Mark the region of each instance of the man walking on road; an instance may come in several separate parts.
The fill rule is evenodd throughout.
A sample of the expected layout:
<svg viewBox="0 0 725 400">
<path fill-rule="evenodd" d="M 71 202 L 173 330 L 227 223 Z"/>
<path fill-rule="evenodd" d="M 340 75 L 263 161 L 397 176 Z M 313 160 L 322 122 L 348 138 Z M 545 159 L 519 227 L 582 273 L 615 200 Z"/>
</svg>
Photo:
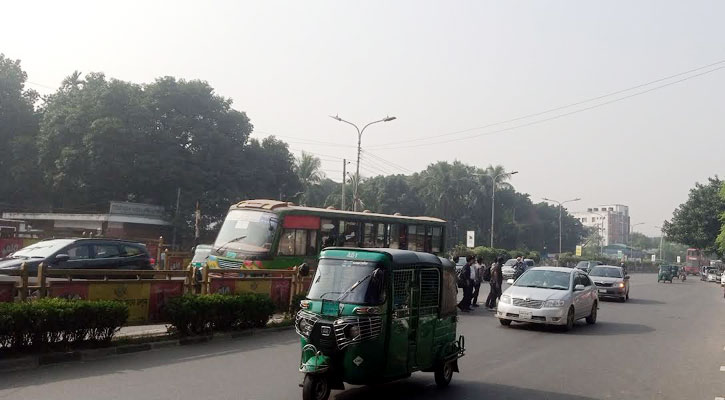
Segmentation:
<svg viewBox="0 0 725 400">
<path fill-rule="evenodd" d="M 476 260 L 472 267 L 473 283 L 473 288 L 471 306 L 474 307 L 480 307 L 477 303 L 483 274 L 483 259 L 479 256 Z"/>
<path fill-rule="evenodd" d="M 503 277 L 501 268 L 504 261 L 503 257 L 498 257 L 496 261 L 491 266 L 490 291 L 488 297 L 486 301 L 486 307 L 490 310 L 494 310 L 497 304 L 497 300 L 501 297 Z"/>
<path fill-rule="evenodd" d="M 460 282 L 459 286 L 463 289 L 463 299 L 459 302 L 458 307 L 461 311 L 466 312 L 470 312 L 472 308 L 470 308 L 472 296 L 473 286 L 473 282 L 471 279 L 472 272 L 473 256 L 467 256 L 466 258 L 467 262 L 463 267 L 460 273 Z"/>
</svg>

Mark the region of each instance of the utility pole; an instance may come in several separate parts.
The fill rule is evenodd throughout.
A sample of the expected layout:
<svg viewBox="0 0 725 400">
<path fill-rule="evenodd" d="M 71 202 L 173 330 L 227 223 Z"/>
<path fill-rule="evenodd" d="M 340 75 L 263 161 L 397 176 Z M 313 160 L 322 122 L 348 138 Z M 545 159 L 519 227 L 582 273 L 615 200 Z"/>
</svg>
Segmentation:
<svg viewBox="0 0 725 400">
<path fill-rule="evenodd" d="M 176 209 L 175 211 L 174 222 L 172 240 L 172 249 L 174 249 L 176 244 L 176 236 L 178 221 L 179 210 L 180 204 L 180 199 L 181 189 L 180 186 L 177 190 Z"/>
<path fill-rule="evenodd" d="M 491 214 L 491 220 L 490 241 L 490 248 L 493 248 L 494 244 L 494 228 L 495 206 L 495 199 L 496 183 L 497 179 L 501 176 L 507 175 L 511 176 L 517 174 L 519 171 L 512 171 L 514 172 L 507 173 L 505 172 L 494 176 L 490 175 L 483 175 L 473 174 L 476 176 L 486 176 L 490 178 L 492 182 L 492 191 Z"/>
<path fill-rule="evenodd" d="M 561 202 L 559 201 L 546 198 L 543 198 L 543 200 L 551 202 L 558 203 L 559 207 L 559 254 L 563 253 L 562 252 L 562 210 L 563 204 L 570 202 L 573 202 L 581 200 L 580 198 L 577 198 Z"/>
<path fill-rule="evenodd" d="M 342 188 L 341 209 L 343 211 L 345 211 L 345 196 L 346 176 L 346 170 L 347 160 L 343 158 L 343 173 Z"/>
<path fill-rule="evenodd" d="M 358 136 L 357 149 L 357 158 L 355 178 L 354 187 L 354 196 L 353 211 L 358 211 L 359 199 L 358 190 L 360 179 L 359 171 L 360 169 L 361 145 L 361 141 L 362 135 L 365 129 L 369 126 L 376 123 L 383 122 L 388 122 L 396 119 L 396 117 L 386 117 L 382 119 L 368 123 L 361 129 L 355 124 L 351 122 L 345 120 L 336 115 L 337 116 L 329 116 L 338 121 L 346 123 L 353 126 L 357 131 Z"/>
<path fill-rule="evenodd" d="M 200 204 L 198 200 L 197 200 L 196 204 L 195 217 L 195 239 L 194 244 L 197 245 L 200 237 L 200 223 L 201 215 Z"/>
</svg>

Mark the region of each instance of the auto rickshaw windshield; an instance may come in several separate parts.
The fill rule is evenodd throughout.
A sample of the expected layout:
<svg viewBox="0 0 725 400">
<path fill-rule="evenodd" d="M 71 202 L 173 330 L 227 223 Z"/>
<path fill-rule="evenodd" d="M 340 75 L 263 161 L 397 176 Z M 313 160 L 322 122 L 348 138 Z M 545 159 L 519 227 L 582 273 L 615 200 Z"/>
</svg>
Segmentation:
<svg viewBox="0 0 725 400">
<path fill-rule="evenodd" d="M 381 304 L 384 300 L 385 295 L 382 270 L 377 269 L 378 265 L 374 262 L 349 260 L 329 259 L 321 259 L 319 263 L 307 297 L 312 300 L 333 300 L 356 304 L 374 305 Z"/>
</svg>

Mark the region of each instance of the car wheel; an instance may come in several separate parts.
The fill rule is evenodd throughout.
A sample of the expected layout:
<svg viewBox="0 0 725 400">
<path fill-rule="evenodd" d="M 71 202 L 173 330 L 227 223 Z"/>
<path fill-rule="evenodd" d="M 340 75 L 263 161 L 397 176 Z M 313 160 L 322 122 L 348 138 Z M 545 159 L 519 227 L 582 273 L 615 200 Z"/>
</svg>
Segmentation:
<svg viewBox="0 0 725 400">
<path fill-rule="evenodd" d="M 595 302 L 592 308 L 590 315 L 586 318 L 586 322 L 591 325 L 595 324 L 597 319 L 597 316 L 598 304 Z"/>
<path fill-rule="evenodd" d="M 510 326 L 512 322 L 512 320 L 506 319 L 499 319 L 500 324 L 504 326 Z"/>
<path fill-rule="evenodd" d="M 574 308 L 570 306 L 567 316 L 566 324 L 563 328 L 566 333 L 572 329 L 573 329 L 574 324 L 575 320 L 575 315 Z"/>
<path fill-rule="evenodd" d="M 435 381 L 438 388 L 443 388 L 449 385 L 452 378 L 453 372 L 453 366 L 451 362 L 446 362 L 437 366 L 434 372 Z"/>
</svg>

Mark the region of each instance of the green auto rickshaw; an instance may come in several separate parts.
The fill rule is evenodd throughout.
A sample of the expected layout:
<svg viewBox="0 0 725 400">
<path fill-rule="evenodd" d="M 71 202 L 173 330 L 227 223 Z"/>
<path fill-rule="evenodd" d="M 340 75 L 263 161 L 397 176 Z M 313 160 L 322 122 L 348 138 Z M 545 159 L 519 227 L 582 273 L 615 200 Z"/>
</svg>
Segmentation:
<svg viewBox="0 0 725 400">
<path fill-rule="evenodd" d="M 658 278 L 657 282 L 659 283 L 660 281 L 664 282 L 667 281 L 671 283 L 673 282 L 673 278 L 671 266 L 667 265 L 660 265 L 658 274 Z"/>
<path fill-rule="evenodd" d="M 415 371 L 434 372 L 436 384 L 440 387 L 448 386 L 454 372 L 458 372 L 458 359 L 464 355 L 464 337 L 456 337 L 457 313 L 455 266 L 452 262 L 428 253 L 390 249 L 328 248 L 321 252 L 319 263 L 306 299 L 300 302 L 301 308 L 295 318 L 295 328 L 301 339 L 301 353 L 300 372 L 305 374 L 302 386 L 304 400 L 327 400 L 331 389 L 344 389 L 344 382 L 355 385 L 379 383 L 408 377 Z M 299 271 L 304 276 L 310 272 L 304 264 Z"/>
</svg>

